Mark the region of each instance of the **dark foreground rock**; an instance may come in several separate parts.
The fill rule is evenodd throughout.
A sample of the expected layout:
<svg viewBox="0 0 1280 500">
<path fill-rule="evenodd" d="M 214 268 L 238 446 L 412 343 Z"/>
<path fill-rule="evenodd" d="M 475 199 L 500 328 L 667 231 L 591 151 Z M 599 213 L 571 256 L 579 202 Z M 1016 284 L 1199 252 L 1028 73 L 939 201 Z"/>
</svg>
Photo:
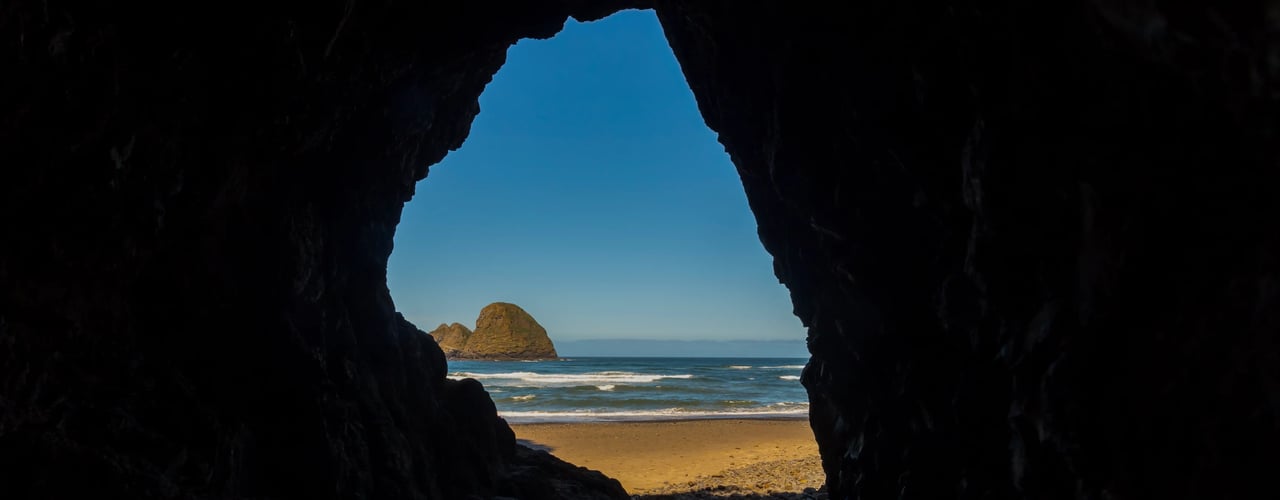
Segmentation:
<svg viewBox="0 0 1280 500">
<path fill-rule="evenodd" d="M 779 278 L 790 287 L 796 313 L 809 329 L 810 361 L 802 376 L 832 498 L 1280 498 L 1271 472 L 1280 466 L 1280 246 L 1280 124 L 1280 15 L 1272 1 L 845 2 L 820 8 L 805 2 L 726 2 L 660 2 L 657 11 L 705 118 L 735 162 Z"/>
<path fill-rule="evenodd" d="M 518 444 L 516 448 L 515 461 L 518 465 L 509 471 L 511 487 L 503 493 L 518 498 L 608 500 L 627 499 L 631 498 L 617 480 L 609 478 L 600 472 L 572 465 L 557 458 L 545 451 L 534 449 Z"/>
<path fill-rule="evenodd" d="M 625 5 L 538 1 L 500 6 L 486 2 L 317 3 L 308 1 L 175 3 L 146 0 L 117 5 L 75 0 L 58 4 L 18 0 L 0 7 L 0 164 L 0 480 L 1 498 L 303 498 L 481 499 L 517 489 L 533 493 L 510 432 L 478 383 L 447 380 L 445 357 L 431 337 L 399 318 L 386 287 L 385 270 L 401 208 L 429 167 L 465 139 L 480 93 L 518 38 L 552 36 L 571 14 L 589 20 Z M 572 485 L 573 475 L 553 479 Z"/>
<path fill-rule="evenodd" d="M 469 498 L 558 490 L 559 472 L 531 479 L 507 428 L 478 384 L 447 380 L 444 354 L 431 338 L 397 316 L 384 274 L 401 208 L 431 165 L 461 145 L 478 110 L 477 98 L 518 38 L 553 36 L 569 15 L 589 21 L 629 5 L 655 8 L 705 119 L 733 159 L 778 278 L 788 287 L 814 355 L 802 377 L 812 400 L 812 421 L 833 498 L 1277 498 L 1280 463 L 1280 211 L 1280 18 L 1274 1 L 905 1 L 803 2 L 562 0 L 435 2 L 120 2 L 12 0 L 0 7 L 0 456 L 0 496 L 7 498 Z"/>
</svg>

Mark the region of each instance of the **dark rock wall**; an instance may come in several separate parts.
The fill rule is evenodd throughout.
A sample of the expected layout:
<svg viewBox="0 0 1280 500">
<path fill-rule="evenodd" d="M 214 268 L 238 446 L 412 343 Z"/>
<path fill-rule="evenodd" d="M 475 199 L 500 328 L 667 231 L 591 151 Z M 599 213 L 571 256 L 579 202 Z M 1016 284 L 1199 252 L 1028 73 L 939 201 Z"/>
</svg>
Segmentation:
<svg viewBox="0 0 1280 500">
<path fill-rule="evenodd" d="M 807 2 L 725 2 L 659 2 L 657 10 L 709 126 L 716 130 L 739 169 L 764 242 L 807 327 L 813 359 L 802 376 L 813 403 L 811 417 L 834 498 L 1276 498 L 1275 472 L 1280 469 L 1280 248 L 1276 226 L 1280 175 L 1277 99 L 1280 95 L 1280 5 L 1275 2 L 844 2 L 816 8 Z"/>
<path fill-rule="evenodd" d="M 810 331 L 812 420 L 836 498 L 1275 498 L 1268 475 L 1280 468 L 1280 346 L 1276 112 L 1280 10 L 1274 1 L 1204 2 L 705 2 L 658 1 L 657 10 L 703 112 L 739 168 L 766 247 Z M 620 496 L 616 484 L 518 447 L 477 383 L 446 381 L 443 356 L 433 341 L 396 315 L 385 285 L 385 265 L 402 204 L 432 163 L 463 142 L 482 89 L 518 37 L 554 35 L 568 15 L 594 20 L 627 2 L 141 2 L 113 5 L 94 2 L 13 0 L 0 5 L 0 491 L 5 498 L 177 497 L 416 498 Z"/>
<path fill-rule="evenodd" d="M 571 470 L 534 454 L 516 455 L 513 437 L 479 384 L 446 381 L 444 356 L 432 340 L 396 315 L 385 284 L 385 267 L 400 209 L 430 165 L 461 144 L 477 111 L 477 97 L 518 37 L 553 35 L 571 13 L 588 20 L 615 11 L 623 2 L 174 2 L 14 1 L 0 3 L 0 228 L 0 498 L 72 498 L 274 497 L 279 498 L 461 498 L 501 494 L 547 498 L 546 470 Z M 623 495 L 614 482 L 601 496 Z"/>
</svg>

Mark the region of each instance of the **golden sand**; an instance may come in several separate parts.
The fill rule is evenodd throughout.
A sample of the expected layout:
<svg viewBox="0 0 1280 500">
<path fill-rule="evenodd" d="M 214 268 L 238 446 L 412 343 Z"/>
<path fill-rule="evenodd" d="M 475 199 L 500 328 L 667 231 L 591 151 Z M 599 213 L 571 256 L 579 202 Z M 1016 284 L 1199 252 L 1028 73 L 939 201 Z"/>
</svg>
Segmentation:
<svg viewBox="0 0 1280 500">
<path fill-rule="evenodd" d="M 747 420 L 705 420 L 650 422 L 528 424 L 512 425 L 515 434 L 524 444 L 543 447 L 558 457 L 576 465 L 598 470 L 618 480 L 632 494 L 662 491 L 667 492 L 727 478 L 752 484 L 734 485 L 749 490 L 768 490 L 780 484 L 790 489 L 801 483 L 816 488 L 822 484 L 817 445 L 806 420 Z M 767 470 L 770 464 L 789 469 L 803 469 L 760 472 L 762 463 Z M 754 471 L 748 477 L 732 471 Z"/>
</svg>

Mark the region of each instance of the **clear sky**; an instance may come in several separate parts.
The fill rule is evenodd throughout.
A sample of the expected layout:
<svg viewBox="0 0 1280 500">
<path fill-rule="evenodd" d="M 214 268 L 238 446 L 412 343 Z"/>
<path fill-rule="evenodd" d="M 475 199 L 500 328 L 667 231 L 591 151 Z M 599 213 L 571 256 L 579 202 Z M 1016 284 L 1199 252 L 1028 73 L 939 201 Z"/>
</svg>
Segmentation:
<svg viewBox="0 0 1280 500">
<path fill-rule="evenodd" d="M 556 341 L 592 339 L 793 340 L 803 347 L 804 329 L 792 312 L 789 294 L 772 273 L 772 258 L 763 250 L 735 168 L 697 111 L 696 103 L 652 11 L 626 11 L 594 23 L 570 23 L 551 40 L 525 40 L 510 49 L 507 62 L 481 96 L 481 110 L 464 145 L 433 167 L 405 208 L 388 268 L 388 282 L 397 307 L 411 321 L 428 332 L 440 323 L 458 322 L 472 328 L 480 308 L 493 301 L 513 302 L 530 312 Z"/>
</svg>

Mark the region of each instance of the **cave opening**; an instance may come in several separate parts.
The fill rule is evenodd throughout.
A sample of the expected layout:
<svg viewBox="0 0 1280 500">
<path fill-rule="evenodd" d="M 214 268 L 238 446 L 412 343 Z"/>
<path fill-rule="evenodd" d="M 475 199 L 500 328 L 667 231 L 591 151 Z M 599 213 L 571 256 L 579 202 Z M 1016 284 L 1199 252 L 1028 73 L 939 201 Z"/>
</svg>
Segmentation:
<svg viewBox="0 0 1280 500">
<path fill-rule="evenodd" d="M 552 37 L 569 17 L 589 21 L 623 8 L 653 8 L 708 126 L 732 156 L 764 244 L 808 332 L 809 424 L 822 452 L 831 498 L 1275 498 L 1280 456 L 1280 242 L 1273 223 L 1280 211 L 1277 127 L 1280 63 L 1275 2 L 985 2 L 968 4 L 878 1 L 840 3 L 622 0 L 606 2 L 286 2 L 249 10 L 215 2 L 122 5 L 16 0 L 3 8 L 4 110 L 0 110 L 0 217 L 6 236 L 0 252 L 0 488 L 3 498 L 630 498 L 618 483 L 521 446 L 479 382 L 452 378 L 437 343 L 396 313 L 386 282 L 387 261 L 404 206 L 429 167 L 464 142 L 481 93 L 518 39 Z M 484 238 L 437 237 L 436 246 L 524 246 L 525 240 L 492 229 Z M 422 280 L 449 295 L 478 280 L 472 267 L 456 283 Z M 447 162 L 422 186 L 421 203 L 451 175 Z M 497 197 L 471 196 L 450 213 L 492 205 Z M 411 300 L 393 274 L 400 309 L 412 318 Z M 528 181 L 522 194 L 550 192 Z M 548 325 L 547 309 L 525 302 Z M 410 212 L 399 235 L 412 235 Z"/>
<path fill-rule="evenodd" d="M 525 39 L 509 49 L 503 66 L 481 94 L 480 110 L 463 145 L 433 166 L 400 216 L 386 280 L 400 314 L 430 333 L 450 355 L 449 377 L 479 379 L 491 395 L 500 414 L 530 443 L 559 449 L 571 463 L 599 469 L 622 480 L 630 491 L 647 491 L 672 479 L 692 479 L 690 471 L 706 477 L 742 465 L 745 447 L 758 462 L 800 457 L 809 483 L 795 485 L 797 490 L 822 485 L 815 441 L 806 421 L 807 396 L 798 379 L 807 358 L 804 327 L 793 313 L 789 295 L 772 272 L 772 259 L 756 235 L 756 221 L 747 203 L 741 180 L 723 147 L 706 125 L 654 13 L 648 10 L 624 11 L 586 24 L 571 19 L 559 34 L 547 40 Z M 598 450 L 609 438 L 600 432 L 574 432 L 568 436 L 538 424 L 688 420 L 696 425 L 732 425 L 738 432 L 698 427 L 676 433 L 710 433 L 721 436 L 686 452 L 700 456 L 679 478 L 631 473 L 635 462 L 670 462 L 669 449 L 623 457 L 616 450 Z M 469 340 L 469 353 L 455 352 L 445 338 L 458 335 L 480 336 L 480 324 L 495 314 L 528 314 L 543 326 L 562 362 L 537 365 L 482 351 Z M 650 429 L 617 428 L 606 432 L 655 441 Z M 496 303 L 514 304 L 514 309 L 499 309 Z"/>
</svg>

